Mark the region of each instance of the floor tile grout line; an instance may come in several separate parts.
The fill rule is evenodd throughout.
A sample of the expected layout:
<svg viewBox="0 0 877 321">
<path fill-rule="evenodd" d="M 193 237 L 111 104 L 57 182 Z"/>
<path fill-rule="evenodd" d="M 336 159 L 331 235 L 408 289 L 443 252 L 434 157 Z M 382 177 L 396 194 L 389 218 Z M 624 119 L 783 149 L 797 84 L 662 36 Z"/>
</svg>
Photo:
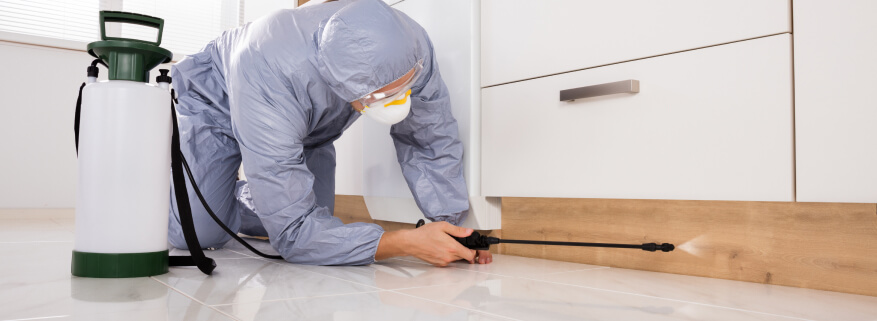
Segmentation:
<svg viewBox="0 0 877 321">
<path fill-rule="evenodd" d="M 456 285 L 460 284 L 465 282 L 458 282 L 454 283 L 447 283 L 428 285 L 421 286 L 405 287 L 401 288 L 387 289 L 389 291 L 399 291 L 417 289 L 423 289 L 428 288 L 445 286 Z"/>
<path fill-rule="evenodd" d="M 71 315 L 59 315 L 57 316 L 37 317 L 30 318 L 10 319 L 4 319 L 1 321 L 23 321 L 40 320 L 44 320 L 60 318 L 67 317 Z"/>
<path fill-rule="evenodd" d="M 408 287 L 400 288 L 386 289 L 378 287 L 340 278 L 322 273 L 314 271 L 306 270 L 306 271 L 324 276 L 333 278 L 344 281 L 350 282 L 355 284 L 367 286 L 378 289 L 381 291 L 389 291 L 404 290 L 426 288 L 452 285 L 456 285 L 465 282 L 458 282 L 437 284 L 420 286 Z M 471 271 L 463 269 L 457 269 L 460 270 L 478 273 L 477 271 Z M 420 263 L 418 262 L 414 262 L 402 260 L 402 261 L 410 263 Z M 429 265 L 428 263 L 424 265 Z"/>
<path fill-rule="evenodd" d="M 386 289 L 375 286 L 362 283 L 337 277 L 323 273 L 305 269 L 301 269 L 305 271 L 334 279 L 360 285 L 365 286 L 376 289 L 379 291 L 386 291 L 403 290 L 424 288 L 433 287 L 452 285 L 463 283 L 463 282 L 448 283 L 420 286 L 400 288 L 390 289 Z M 275 262 L 267 261 L 276 264 L 286 263 L 284 262 Z M 479 273 L 476 271 L 471 271 L 463 269 L 458 269 L 465 271 Z M 402 260 L 402 261 L 412 263 L 417 263 L 419 262 L 414 262 Z M 428 263 L 424 265 L 429 265 Z"/>
<path fill-rule="evenodd" d="M 408 262 L 421 263 L 427 263 L 423 261 L 418 259 L 406 259 L 403 257 L 394 257 L 389 259 L 394 260 L 396 260 Z"/>
<path fill-rule="evenodd" d="M 611 269 L 611 267 L 601 266 L 598 267 L 581 269 L 567 271 L 557 272 L 553 272 L 539 275 L 542 276 L 555 275 L 559 274 L 576 272 L 589 271 L 598 270 Z"/>
<path fill-rule="evenodd" d="M 393 290 L 387 290 L 390 292 L 410 297 L 431 302 L 440 304 L 460 309 L 462 309 L 478 313 L 510 320 L 521 321 L 522 320 L 504 316 L 472 308 L 465 307 L 452 304 L 422 297 Z"/>
<path fill-rule="evenodd" d="M 294 267 L 301 270 L 306 272 L 323 276 L 331 278 L 345 282 L 380 290 L 386 290 L 375 286 L 362 283 L 354 281 L 344 279 L 323 273 L 318 272 L 316 271 L 312 271 L 308 269 L 298 267 Z M 289 263 L 285 261 L 278 262 L 274 262 L 277 260 L 270 260 L 259 257 L 254 258 L 271 263 L 279 265 L 283 263 Z"/>
<path fill-rule="evenodd" d="M 356 295 L 374 293 L 384 292 L 388 292 L 390 290 L 373 290 L 371 291 L 342 293 L 313 296 L 299 297 L 281 298 L 247 302 L 236 302 L 219 304 L 209 305 L 212 307 L 223 307 L 236 305 L 241 304 L 250 304 L 272 302 L 290 301 L 311 299 L 322 298 L 326 298 L 340 296 Z"/>
<path fill-rule="evenodd" d="M 816 320 L 777 314 L 743 309 L 711 304 L 661 297 L 637 293 L 606 289 L 559 282 L 549 281 L 523 277 L 518 277 L 525 280 L 547 283 L 551 284 L 568 286 L 588 289 L 613 293 L 624 294 L 649 298 L 692 304 L 709 307 L 746 312 L 766 315 L 785 318 L 807 321 L 816 321 Z"/>
<path fill-rule="evenodd" d="M 508 278 L 515 279 L 519 279 L 537 281 L 541 281 L 543 280 L 533 279 L 521 276 L 508 275 L 465 269 L 460 268 L 453 266 L 449 266 L 449 268 L 471 272 L 486 274 L 490 276 L 495 276 Z M 448 283 L 446 284 L 441 284 L 424 286 L 392 289 L 390 290 L 404 290 L 426 288 L 458 284 L 460 283 Z M 541 275 L 540 276 L 581 271 L 594 270 L 608 269 L 611 267 L 596 267 L 592 268 L 584 269 L 550 273 Z M 406 260 L 399 258 L 390 258 L 393 260 L 397 260 L 412 263 L 418 263 L 424 265 L 430 265 L 429 263 L 423 262 L 418 262 L 411 260 Z M 542 281 L 545 282 L 550 282 L 548 281 Z"/>
<path fill-rule="evenodd" d="M 525 279 L 528 277 L 521 276 L 501 274 L 492 272 L 477 271 L 466 269 L 455 267 L 450 267 L 459 270 L 464 270 L 491 275 L 512 278 L 521 278 Z M 603 269 L 609 267 L 601 267 L 597 268 L 585 269 L 580 270 L 576 270 L 560 272 L 554 272 L 545 274 L 541 274 L 538 276 L 543 276 L 556 274 L 572 272 L 590 270 L 598 270 Z"/>
<path fill-rule="evenodd" d="M 448 266 L 449 268 L 466 271 L 486 274 L 496 276 L 506 277 L 513 278 L 526 278 L 524 277 L 495 273 L 491 272 L 479 271 L 468 269 L 461 268 L 454 266 Z M 608 269 L 612 267 L 597 266 L 597 267 L 565 271 L 548 273 L 544 274 L 540 274 L 540 276 L 544 276 L 557 274 L 564 273 L 576 272 L 590 270 L 595 270 Z M 391 260 L 395 260 L 426 265 L 432 265 L 428 263 L 421 261 L 419 262 L 411 260 L 407 260 L 399 258 L 391 258 Z"/>
<path fill-rule="evenodd" d="M 467 282 L 463 281 L 461 282 L 445 283 L 429 285 L 420 286 L 406 287 L 402 288 L 386 289 L 384 290 L 391 291 L 400 291 L 405 290 L 420 289 L 445 286 L 457 285 L 462 284 Z"/>
<path fill-rule="evenodd" d="M 517 276 L 507 275 L 495 273 L 479 271 L 469 269 L 459 268 L 455 266 L 449 266 L 445 267 L 447 268 L 475 273 L 486 274 L 492 276 L 496 276 L 510 278 L 517 278 Z M 400 259 L 395 258 L 391 258 L 392 260 L 396 260 L 410 263 L 414 263 L 424 265 L 433 266 L 426 262 L 419 262 Z M 404 289 L 419 288 L 417 287 L 412 287 L 410 288 L 402 288 Z M 423 286 L 426 287 L 432 287 L 430 286 Z M 450 284 L 456 284 L 455 282 Z M 437 284 L 432 286 L 438 286 Z M 449 284 L 444 284 L 447 285 Z"/>
<path fill-rule="evenodd" d="M 207 304 L 197 299 L 170 285 L 152 276 L 150 278 L 161 284 L 166 286 L 172 290 L 192 300 L 197 303 L 201 304 L 201 305 L 217 312 L 221 314 L 229 317 L 234 320 L 240 321 L 242 320 L 233 315 L 226 313 Z"/>
<path fill-rule="evenodd" d="M 319 275 L 350 283 L 375 289 L 380 290 L 386 290 L 375 286 L 362 283 L 354 281 L 344 279 L 330 275 L 313 271 L 307 270 L 304 271 L 312 273 Z M 274 263 L 277 264 L 279 263 Z"/>
<path fill-rule="evenodd" d="M 400 261 L 404 262 L 415 263 L 426 265 L 432 265 L 429 263 L 418 259 L 416 260 L 409 260 L 397 257 L 393 257 L 395 258 L 386 259 L 389 260 Z"/>
<path fill-rule="evenodd" d="M 516 278 L 516 276 L 506 275 L 488 272 L 471 270 L 472 269 L 467 269 L 459 268 L 455 266 L 450 266 L 446 267 L 452 269 L 465 271 L 478 273 L 485 274 L 492 276 L 496 276 L 512 278 Z M 420 261 L 420 262 L 415 261 L 411 260 L 406 260 L 398 258 L 392 258 L 390 259 L 401 261 L 412 263 L 415 263 L 423 265 L 426 265 L 433 266 L 427 262 Z"/>
<path fill-rule="evenodd" d="M 258 256 L 251 255 L 244 253 L 240 252 L 230 249 L 226 249 L 226 250 L 242 255 L 252 258 L 258 258 Z"/>
<path fill-rule="evenodd" d="M 0 241 L 0 244 L 18 244 L 37 243 L 71 243 L 74 241 Z"/>
<path fill-rule="evenodd" d="M 229 258 L 213 258 L 211 259 L 218 260 L 237 260 L 248 259 L 252 259 L 252 257 L 233 257 Z"/>
<path fill-rule="evenodd" d="M 216 260 L 239 259 L 244 259 L 255 258 L 257 257 L 250 256 L 233 250 L 227 249 L 218 249 L 220 250 L 209 251 L 205 251 L 204 254 L 209 258 Z M 217 252 L 220 251 L 227 251 L 232 252 L 239 255 L 243 255 L 243 257 L 211 257 L 209 252 Z M 192 254 L 186 250 L 177 249 L 175 248 L 171 248 L 170 250 L 176 249 L 176 250 L 185 251 L 185 253 L 169 253 L 173 256 L 178 254 L 186 256 L 190 256 Z"/>
<path fill-rule="evenodd" d="M 374 286 L 340 278 L 322 273 L 294 266 L 291 266 L 305 272 L 315 274 L 322 276 L 331 278 L 349 283 L 368 287 L 373 289 L 380 290 L 386 290 Z M 281 265 L 288 262 L 284 261 L 280 261 L 268 259 L 260 257 L 248 257 L 246 258 L 238 258 L 241 259 L 254 259 L 269 263 Z"/>
</svg>

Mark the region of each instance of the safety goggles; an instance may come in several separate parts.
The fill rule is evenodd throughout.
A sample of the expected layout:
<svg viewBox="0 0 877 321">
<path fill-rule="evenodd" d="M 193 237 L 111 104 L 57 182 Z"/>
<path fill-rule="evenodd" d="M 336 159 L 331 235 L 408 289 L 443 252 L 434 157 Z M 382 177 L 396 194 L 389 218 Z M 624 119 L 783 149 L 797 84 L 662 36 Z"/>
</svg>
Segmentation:
<svg viewBox="0 0 877 321">
<path fill-rule="evenodd" d="M 370 106 L 376 102 L 384 100 L 390 97 L 400 96 L 398 95 L 409 91 L 419 77 L 423 68 L 423 61 L 421 58 L 408 73 L 390 83 L 392 86 L 388 88 L 382 88 L 379 90 L 368 94 L 358 100 L 362 105 L 366 107 Z"/>
</svg>

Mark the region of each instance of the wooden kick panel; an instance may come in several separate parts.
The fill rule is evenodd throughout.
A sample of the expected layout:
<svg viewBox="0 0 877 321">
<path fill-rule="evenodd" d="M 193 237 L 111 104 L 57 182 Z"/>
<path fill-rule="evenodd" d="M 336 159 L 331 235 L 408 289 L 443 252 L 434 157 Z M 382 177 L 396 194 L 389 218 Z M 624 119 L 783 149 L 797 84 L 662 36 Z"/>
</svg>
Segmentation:
<svg viewBox="0 0 877 321">
<path fill-rule="evenodd" d="M 643 270 L 809 288 L 877 296 L 877 205 L 871 204 L 641 200 L 519 198 L 504 198 L 502 205 L 503 238 L 569 241 L 634 243 L 667 242 L 675 244 L 678 250 L 668 253 L 654 253 L 636 250 L 505 244 L 504 254 Z"/>
</svg>

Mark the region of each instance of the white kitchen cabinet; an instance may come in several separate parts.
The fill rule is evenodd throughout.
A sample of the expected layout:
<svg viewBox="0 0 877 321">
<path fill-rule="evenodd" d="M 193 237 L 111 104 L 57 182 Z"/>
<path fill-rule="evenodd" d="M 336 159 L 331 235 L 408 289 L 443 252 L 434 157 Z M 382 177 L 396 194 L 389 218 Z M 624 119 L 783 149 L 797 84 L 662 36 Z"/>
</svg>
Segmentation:
<svg viewBox="0 0 877 321">
<path fill-rule="evenodd" d="M 797 200 L 807 202 L 848 202 L 877 203 L 877 98 L 873 91 L 877 86 L 877 30 L 877 2 L 866 0 L 848 0 L 839 2 L 825 1 L 794 1 L 795 95 Z"/>
<path fill-rule="evenodd" d="M 363 120 L 357 120 L 345 131 L 339 139 L 334 142 L 336 153 L 335 194 L 340 195 L 363 195 L 363 183 L 362 179 L 363 168 L 362 164 L 363 152 L 363 143 L 362 139 L 363 129 Z"/>
<path fill-rule="evenodd" d="M 479 1 L 461 0 L 406 0 L 396 3 L 393 7 L 407 14 L 426 29 L 434 46 L 442 77 L 450 92 L 452 113 L 458 122 L 460 138 L 464 146 L 464 173 L 469 191 L 470 205 L 469 216 L 462 226 L 480 229 L 500 229 L 500 202 L 498 198 L 485 198 L 479 192 L 481 188 L 480 130 L 481 120 L 479 76 Z M 413 223 L 424 217 L 415 202 L 400 169 L 392 140 L 389 133 L 391 127 L 363 118 L 362 174 L 363 194 L 371 217 L 380 220 Z"/>
<path fill-rule="evenodd" d="M 486 88 L 482 90 L 482 154 L 483 194 L 488 196 L 773 201 L 793 201 L 792 72 L 790 34 L 783 34 L 590 69 Z M 620 94 L 568 101 L 559 101 L 559 91 L 629 79 L 639 80 L 640 93 Z"/>
<path fill-rule="evenodd" d="M 661 1 L 645 0 L 619 0 L 615 1 L 595 0 L 482 0 L 482 74 L 481 83 L 483 87 L 636 59 L 775 34 L 790 32 L 790 0 L 744 0 L 722 1 L 682 0 Z M 825 6 L 841 4 L 826 1 Z"/>
</svg>

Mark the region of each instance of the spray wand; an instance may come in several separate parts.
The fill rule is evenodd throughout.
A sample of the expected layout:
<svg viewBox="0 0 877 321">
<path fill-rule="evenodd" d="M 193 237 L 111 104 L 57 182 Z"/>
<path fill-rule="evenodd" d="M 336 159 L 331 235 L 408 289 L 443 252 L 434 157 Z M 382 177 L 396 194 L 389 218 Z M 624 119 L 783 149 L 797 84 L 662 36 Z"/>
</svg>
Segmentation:
<svg viewBox="0 0 877 321">
<path fill-rule="evenodd" d="M 489 250 L 489 245 L 502 243 L 511 244 L 555 245 L 562 246 L 601 247 L 606 248 L 623 248 L 640 249 L 646 251 L 654 252 L 659 250 L 665 252 L 669 252 L 675 250 L 675 245 L 668 243 L 618 244 L 612 243 L 596 243 L 574 242 L 543 241 L 527 240 L 519 240 L 503 239 L 482 235 L 474 230 L 472 234 L 464 238 L 452 237 L 464 246 L 470 249 L 479 250 Z M 417 222 L 416 227 L 420 227 L 426 223 L 422 219 Z"/>
</svg>

